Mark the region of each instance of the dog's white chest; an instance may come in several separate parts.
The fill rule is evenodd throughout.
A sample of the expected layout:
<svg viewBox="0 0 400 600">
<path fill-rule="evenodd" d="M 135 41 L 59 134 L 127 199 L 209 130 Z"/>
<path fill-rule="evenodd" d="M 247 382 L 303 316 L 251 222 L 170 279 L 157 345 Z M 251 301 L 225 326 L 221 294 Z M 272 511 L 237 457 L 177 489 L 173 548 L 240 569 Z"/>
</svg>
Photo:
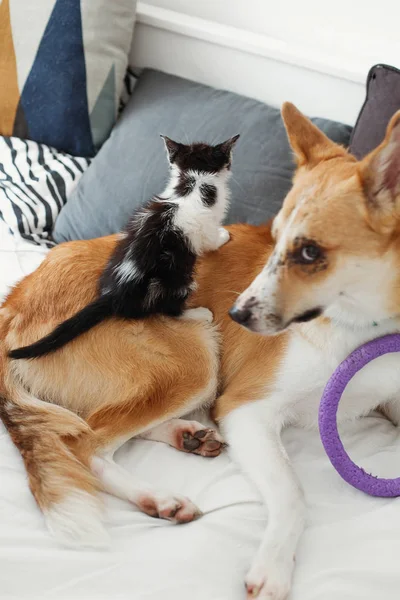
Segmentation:
<svg viewBox="0 0 400 600">
<path fill-rule="evenodd" d="M 281 406 L 285 421 L 313 427 L 318 424 L 318 407 L 326 383 L 338 365 L 347 357 L 349 353 L 372 337 L 371 332 L 359 333 L 335 330 L 317 339 L 318 346 L 297 334 L 292 336 L 277 377 L 274 397 L 276 402 Z M 338 417 L 339 422 L 367 414 L 382 404 L 400 397 L 400 353 L 384 355 L 370 363 L 355 375 L 344 392 L 339 406 Z M 377 330 L 378 336 L 388 332 Z"/>
</svg>

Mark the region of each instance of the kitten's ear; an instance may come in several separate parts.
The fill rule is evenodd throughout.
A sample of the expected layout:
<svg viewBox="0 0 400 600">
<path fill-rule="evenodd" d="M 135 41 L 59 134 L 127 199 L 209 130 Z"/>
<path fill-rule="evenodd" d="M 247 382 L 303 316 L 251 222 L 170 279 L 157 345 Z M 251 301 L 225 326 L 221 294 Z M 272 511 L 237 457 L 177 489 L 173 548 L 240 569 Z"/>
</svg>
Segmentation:
<svg viewBox="0 0 400 600">
<path fill-rule="evenodd" d="M 174 141 L 168 137 L 163 135 L 159 135 L 163 140 L 168 154 L 169 162 L 173 163 L 180 148 L 181 144 L 178 143 Z"/>
<path fill-rule="evenodd" d="M 232 151 L 232 150 L 240 136 L 240 134 L 237 134 L 224 142 L 218 145 L 218 148 L 225 154 L 229 156 Z"/>
</svg>

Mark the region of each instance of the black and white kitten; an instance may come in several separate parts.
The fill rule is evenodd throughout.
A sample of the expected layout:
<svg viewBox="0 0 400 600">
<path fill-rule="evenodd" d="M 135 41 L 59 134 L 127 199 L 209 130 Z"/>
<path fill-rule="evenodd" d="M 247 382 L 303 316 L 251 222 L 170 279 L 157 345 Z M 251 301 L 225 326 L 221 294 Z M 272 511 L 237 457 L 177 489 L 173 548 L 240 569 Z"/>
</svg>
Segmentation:
<svg viewBox="0 0 400 600">
<path fill-rule="evenodd" d="M 163 136 L 169 159 L 171 175 L 166 189 L 133 214 L 122 233 L 114 251 L 99 280 L 98 297 L 75 315 L 59 325 L 49 334 L 31 345 L 10 351 L 10 357 L 15 359 L 39 357 L 55 351 L 89 330 L 107 318 L 114 316 L 130 319 L 141 319 L 156 314 L 179 316 L 184 312 L 186 301 L 194 286 L 194 269 L 197 256 L 206 251 L 217 249 L 229 240 L 229 234 L 221 225 L 229 203 L 228 181 L 230 172 L 232 149 L 239 135 L 213 147 L 202 143 L 183 145 Z"/>
</svg>

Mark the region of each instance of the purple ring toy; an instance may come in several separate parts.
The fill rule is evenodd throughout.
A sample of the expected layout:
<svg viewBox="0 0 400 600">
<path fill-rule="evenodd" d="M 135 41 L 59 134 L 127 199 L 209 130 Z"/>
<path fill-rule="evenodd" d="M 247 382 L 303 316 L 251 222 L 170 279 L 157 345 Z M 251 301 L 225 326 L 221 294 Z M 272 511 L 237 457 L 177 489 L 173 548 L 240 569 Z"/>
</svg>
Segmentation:
<svg viewBox="0 0 400 600">
<path fill-rule="evenodd" d="M 347 385 L 357 372 L 373 360 L 383 355 L 390 353 L 400 352 L 400 334 L 392 334 L 372 340 L 361 346 L 351 353 L 336 369 L 326 385 L 320 404 L 319 413 L 319 426 L 321 439 L 326 452 L 334 468 L 345 481 L 354 487 L 370 495 L 380 497 L 395 497 L 400 496 L 400 478 L 389 479 L 379 478 L 367 473 L 352 461 L 345 450 L 339 436 L 336 417 L 340 399 Z"/>
</svg>

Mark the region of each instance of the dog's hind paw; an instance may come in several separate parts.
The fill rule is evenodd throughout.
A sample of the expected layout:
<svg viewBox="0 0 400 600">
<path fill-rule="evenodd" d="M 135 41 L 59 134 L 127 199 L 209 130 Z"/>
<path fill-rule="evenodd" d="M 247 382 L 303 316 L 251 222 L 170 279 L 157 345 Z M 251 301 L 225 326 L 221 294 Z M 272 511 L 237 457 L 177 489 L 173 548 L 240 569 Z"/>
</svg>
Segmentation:
<svg viewBox="0 0 400 600">
<path fill-rule="evenodd" d="M 175 428 L 174 435 L 176 441 L 175 446 L 179 450 L 200 455 L 206 457 L 215 457 L 220 454 L 224 446 L 224 442 L 221 436 L 216 430 L 206 427 L 195 421 L 183 421 Z"/>
<path fill-rule="evenodd" d="M 186 497 L 180 496 L 165 495 L 158 493 L 156 494 L 143 494 L 135 503 L 141 510 L 150 516 L 168 520 L 178 524 L 186 523 L 194 520 L 201 516 L 201 512 L 199 508 Z"/>
</svg>

